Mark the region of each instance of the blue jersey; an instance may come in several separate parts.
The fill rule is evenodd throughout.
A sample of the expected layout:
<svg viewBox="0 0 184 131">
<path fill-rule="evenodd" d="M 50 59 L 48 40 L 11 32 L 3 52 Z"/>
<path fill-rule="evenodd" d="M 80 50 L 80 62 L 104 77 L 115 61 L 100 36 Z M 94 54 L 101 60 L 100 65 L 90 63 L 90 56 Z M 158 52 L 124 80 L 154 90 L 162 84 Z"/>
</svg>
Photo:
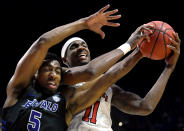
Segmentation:
<svg viewBox="0 0 184 131">
<path fill-rule="evenodd" d="M 18 98 L 18 102 L 14 105 L 12 107 L 4 108 L 3 111 L 3 130 L 10 131 L 65 131 L 67 126 L 65 121 L 66 103 L 64 96 L 59 92 L 54 94 L 55 95 L 46 95 L 41 92 L 37 91 L 36 89 L 31 86 L 31 87 L 28 88 L 24 90 Z"/>
</svg>

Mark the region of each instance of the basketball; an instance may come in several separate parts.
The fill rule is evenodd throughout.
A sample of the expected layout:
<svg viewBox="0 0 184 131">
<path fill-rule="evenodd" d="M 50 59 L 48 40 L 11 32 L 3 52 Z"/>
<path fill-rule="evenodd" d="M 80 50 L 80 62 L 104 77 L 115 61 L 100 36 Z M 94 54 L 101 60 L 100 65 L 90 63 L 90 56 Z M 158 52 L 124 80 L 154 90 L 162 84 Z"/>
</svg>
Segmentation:
<svg viewBox="0 0 184 131">
<path fill-rule="evenodd" d="M 148 42 L 144 39 L 139 42 L 138 45 L 143 56 L 149 58 L 153 60 L 161 60 L 165 58 L 170 54 L 171 51 L 168 47 L 167 49 L 167 45 L 171 43 L 171 42 L 170 38 L 174 39 L 173 33 L 175 33 L 175 32 L 172 27 L 168 24 L 164 22 L 160 21 L 153 21 L 146 24 L 151 25 L 154 27 L 149 29 L 151 29 L 153 33 L 147 35 L 151 36 L 150 37 L 150 42 Z M 148 33 L 149 32 L 145 30 L 144 33 Z"/>
</svg>

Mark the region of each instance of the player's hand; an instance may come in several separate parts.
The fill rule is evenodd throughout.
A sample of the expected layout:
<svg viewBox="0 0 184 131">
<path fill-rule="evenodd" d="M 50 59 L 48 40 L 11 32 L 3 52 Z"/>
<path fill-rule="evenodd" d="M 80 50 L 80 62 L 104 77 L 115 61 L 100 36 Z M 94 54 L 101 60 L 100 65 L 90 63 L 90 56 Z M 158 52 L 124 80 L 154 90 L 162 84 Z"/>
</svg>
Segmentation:
<svg viewBox="0 0 184 131">
<path fill-rule="evenodd" d="M 149 35 L 152 33 L 153 33 L 151 29 L 152 28 L 154 27 L 151 25 L 147 25 L 145 24 L 141 26 L 136 29 L 135 32 L 133 32 L 131 36 L 129 38 L 127 42 L 128 43 L 130 44 L 132 50 L 133 49 L 134 49 L 140 41 L 144 39 L 148 41 L 149 43 L 150 39 Z"/>
<path fill-rule="evenodd" d="M 120 15 L 112 15 L 118 12 L 118 9 L 117 9 L 110 11 L 104 12 L 111 6 L 109 5 L 108 5 L 104 7 L 94 14 L 86 18 L 84 18 L 85 20 L 86 25 L 88 29 L 95 32 L 100 35 L 101 35 L 102 39 L 104 39 L 105 35 L 105 33 L 100 29 L 104 26 L 108 26 L 117 27 L 121 25 L 118 23 L 109 22 L 109 20 L 115 20 L 120 18 L 122 16 Z"/>
<path fill-rule="evenodd" d="M 172 43 L 166 46 L 170 49 L 171 49 L 172 52 L 171 53 L 166 59 L 166 67 L 168 67 L 174 69 L 178 60 L 180 53 L 180 47 L 181 41 L 178 35 L 178 33 L 173 33 L 173 35 L 175 38 L 175 40 L 171 38 L 170 37 L 171 42 Z"/>
</svg>

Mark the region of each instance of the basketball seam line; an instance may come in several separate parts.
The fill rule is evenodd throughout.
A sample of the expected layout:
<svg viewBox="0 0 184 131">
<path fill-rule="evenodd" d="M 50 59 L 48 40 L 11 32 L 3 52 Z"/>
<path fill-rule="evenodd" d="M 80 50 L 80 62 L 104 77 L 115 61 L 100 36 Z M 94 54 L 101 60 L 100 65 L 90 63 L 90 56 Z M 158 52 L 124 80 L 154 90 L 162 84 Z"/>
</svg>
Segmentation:
<svg viewBox="0 0 184 131">
<path fill-rule="evenodd" d="M 169 34 L 164 32 L 165 31 L 160 31 L 160 32 L 165 34 L 170 37 L 171 37 Z M 151 29 L 155 31 L 149 36 L 153 35 L 156 30 L 159 31 L 158 29 Z M 166 30 L 172 30 L 175 31 L 173 29 L 169 28 L 165 29 Z"/>
<path fill-rule="evenodd" d="M 160 30 L 159 29 L 151 29 L 153 32 L 149 36 L 152 36 L 155 33 L 155 31 L 159 31 L 159 35 L 160 33 L 163 33 L 163 35 L 167 35 L 168 37 L 172 38 L 168 33 L 165 32 L 169 30 L 173 30 L 174 31 L 172 28 L 166 28 L 165 31 L 163 31 L 161 30 L 162 27 L 160 28 Z M 145 40 L 145 39 L 140 42 L 140 44 L 138 45 L 139 48 L 141 48 L 141 47 Z M 164 40 L 165 49 L 166 51 L 165 52 L 167 52 L 166 44 L 165 44 L 165 39 Z M 157 28 L 157 25 L 154 22 L 151 23 L 155 25 L 155 28 Z M 146 57 L 151 58 L 152 55 L 152 53 L 150 57 L 149 56 Z M 166 58 L 167 53 L 165 53 L 165 58 Z M 161 23 L 164 24 L 165 22 Z M 163 26 L 163 25 L 162 25 Z M 165 37 L 164 37 L 165 38 Z M 152 52 L 153 53 L 153 52 Z"/>
<path fill-rule="evenodd" d="M 158 34 L 153 47 L 151 52 L 150 57 L 151 58 L 154 51 L 154 49 L 155 47 L 159 36 L 162 28 L 163 28 L 164 22 L 163 22 L 160 29 L 159 30 Z"/>
<path fill-rule="evenodd" d="M 164 43 L 163 41 L 165 48 L 165 59 L 166 57 L 167 51 L 167 47 L 165 41 L 165 33 L 163 33 L 163 39 Z"/>
</svg>

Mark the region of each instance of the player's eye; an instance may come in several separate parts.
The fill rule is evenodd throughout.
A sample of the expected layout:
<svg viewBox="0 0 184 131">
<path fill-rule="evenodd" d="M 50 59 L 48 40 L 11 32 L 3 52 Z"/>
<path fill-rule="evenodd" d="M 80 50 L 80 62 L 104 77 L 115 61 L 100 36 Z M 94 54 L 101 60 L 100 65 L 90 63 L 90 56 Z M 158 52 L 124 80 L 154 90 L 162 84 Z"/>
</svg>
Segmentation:
<svg viewBox="0 0 184 131">
<path fill-rule="evenodd" d="M 57 68 L 56 71 L 57 74 L 61 74 L 61 69 L 59 68 Z"/>
<path fill-rule="evenodd" d="M 72 50 L 78 47 L 79 45 L 75 43 L 71 45 L 70 49 Z"/>
<path fill-rule="evenodd" d="M 89 46 L 87 44 L 83 42 L 82 45 L 83 47 L 87 48 Z"/>
</svg>

